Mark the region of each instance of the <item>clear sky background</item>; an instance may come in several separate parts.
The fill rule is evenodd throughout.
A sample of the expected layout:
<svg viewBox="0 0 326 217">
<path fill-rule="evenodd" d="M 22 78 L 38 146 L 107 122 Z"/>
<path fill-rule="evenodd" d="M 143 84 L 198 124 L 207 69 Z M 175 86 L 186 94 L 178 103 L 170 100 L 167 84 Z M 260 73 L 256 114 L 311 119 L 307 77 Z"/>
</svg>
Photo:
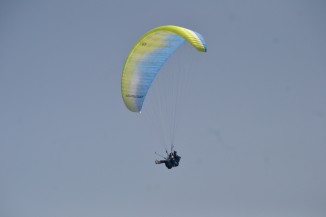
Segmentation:
<svg viewBox="0 0 326 217">
<path fill-rule="evenodd" d="M 0 217 L 49 217 L 168 216 L 222 216 L 226 217 L 239 216 L 307 216 L 321 217 L 326 215 L 326 26 L 326 3 L 321 0 L 281 0 L 162 1 L 145 0 L 133 1 L 87 1 L 81 0 L 31 1 L 20 1 L 0 0 Z M 181 166 L 172 170 L 154 164 L 157 138 L 142 127 L 142 119 L 125 108 L 120 95 L 120 77 L 125 58 L 132 46 L 143 33 L 154 27 L 168 24 L 179 25 L 200 32 L 206 39 L 208 51 L 199 62 L 198 72 L 192 72 L 192 83 L 187 91 L 191 105 L 184 112 L 185 118 L 180 124 L 180 132 L 177 138 L 178 150 L 182 157 Z"/>
</svg>

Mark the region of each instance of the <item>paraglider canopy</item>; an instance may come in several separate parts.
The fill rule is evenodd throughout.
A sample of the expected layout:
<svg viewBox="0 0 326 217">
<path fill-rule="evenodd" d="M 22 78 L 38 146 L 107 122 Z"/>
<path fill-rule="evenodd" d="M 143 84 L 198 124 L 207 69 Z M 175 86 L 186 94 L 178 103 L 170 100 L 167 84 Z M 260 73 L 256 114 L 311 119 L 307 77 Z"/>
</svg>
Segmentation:
<svg viewBox="0 0 326 217">
<path fill-rule="evenodd" d="M 170 25 L 156 27 L 146 33 L 138 40 L 129 53 L 124 64 L 121 81 L 121 92 L 124 103 L 129 110 L 133 112 L 140 112 L 142 108 L 147 92 L 160 69 L 167 60 L 175 51 L 178 47 L 186 41 L 196 49 L 201 52 L 207 52 L 206 44 L 203 38 L 200 34 L 188 29 L 182 27 Z"/>
</svg>

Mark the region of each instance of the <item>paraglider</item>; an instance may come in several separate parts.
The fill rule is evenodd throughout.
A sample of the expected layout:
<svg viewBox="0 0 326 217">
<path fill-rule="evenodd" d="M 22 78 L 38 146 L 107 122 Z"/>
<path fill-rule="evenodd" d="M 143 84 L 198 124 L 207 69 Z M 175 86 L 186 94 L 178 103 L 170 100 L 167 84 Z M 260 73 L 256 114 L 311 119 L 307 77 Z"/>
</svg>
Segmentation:
<svg viewBox="0 0 326 217">
<path fill-rule="evenodd" d="M 198 51 L 202 52 L 206 52 L 207 50 L 206 44 L 202 36 L 198 33 L 182 27 L 170 25 L 157 27 L 147 32 L 134 44 L 127 57 L 123 68 L 121 80 L 121 94 L 126 107 L 132 112 L 141 113 L 146 96 L 152 84 L 162 67 L 171 55 L 185 42 L 187 42 Z M 155 161 L 158 163 L 165 163 L 172 167 L 178 166 L 180 158 L 172 158 L 173 152 L 170 159 L 169 157 L 161 161 Z M 172 128 L 174 127 L 170 126 L 168 127 Z M 171 140 L 171 145 L 173 144 Z"/>
<path fill-rule="evenodd" d="M 167 168 L 170 169 L 173 167 L 177 167 L 178 166 L 181 159 L 181 157 L 176 153 L 178 152 L 174 151 L 170 153 L 169 153 L 167 157 L 162 157 L 165 159 L 163 160 L 155 160 L 156 165 L 157 164 L 161 164 L 164 163 Z"/>
</svg>

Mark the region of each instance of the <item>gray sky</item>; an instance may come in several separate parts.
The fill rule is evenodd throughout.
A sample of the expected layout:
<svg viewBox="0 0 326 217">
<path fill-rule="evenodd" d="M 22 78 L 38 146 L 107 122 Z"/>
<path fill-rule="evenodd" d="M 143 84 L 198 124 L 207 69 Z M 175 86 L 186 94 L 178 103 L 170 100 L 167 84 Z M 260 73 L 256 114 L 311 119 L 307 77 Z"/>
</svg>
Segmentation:
<svg viewBox="0 0 326 217">
<path fill-rule="evenodd" d="M 1 0 L 0 5 L 0 216 L 9 217 L 134 216 L 185 216 L 189 217 L 208 216 L 326 216 L 326 157 L 326 14 L 324 1 L 308 0 L 245 1 L 241 0 L 203 1 L 74 1 L 70 0 L 42 1 L 11 1 Z M 170 171 L 153 163 L 156 157 L 153 153 L 159 150 L 155 136 L 142 127 L 143 121 L 138 115 L 130 112 L 125 108 L 120 95 L 120 77 L 125 58 L 132 46 L 143 33 L 154 27 L 168 24 L 179 25 L 200 32 L 207 41 L 208 53 L 204 54 L 192 71 L 192 83 L 186 93 L 196 100 L 189 99 L 186 103 L 192 104 L 184 112 L 177 140 L 178 150 L 182 157 L 181 166 Z"/>
</svg>

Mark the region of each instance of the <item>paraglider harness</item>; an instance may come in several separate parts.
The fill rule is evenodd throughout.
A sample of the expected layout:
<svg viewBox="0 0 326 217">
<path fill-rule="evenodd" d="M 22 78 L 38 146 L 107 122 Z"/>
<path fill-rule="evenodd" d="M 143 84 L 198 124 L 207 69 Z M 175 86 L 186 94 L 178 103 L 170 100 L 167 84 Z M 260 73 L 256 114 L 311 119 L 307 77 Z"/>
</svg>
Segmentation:
<svg viewBox="0 0 326 217">
<path fill-rule="evenodd" d="M 164 158 L 164 160 L 156 160 L 155 163 L 158 164 L 164 163 L 167 168 L 170 169 L 173 167 L 177 167 L 179 164 L 181 158 L 178 154 L 177 156 L 177 152 L 172 150 L 172 148 L 170 153 L 168 153 L 167 149 L 166 151 L 167 157 L 164 157 L 160 155 L 155 152 L 155 154 L 159 155 L 159 156 Z"/>
</svg>

